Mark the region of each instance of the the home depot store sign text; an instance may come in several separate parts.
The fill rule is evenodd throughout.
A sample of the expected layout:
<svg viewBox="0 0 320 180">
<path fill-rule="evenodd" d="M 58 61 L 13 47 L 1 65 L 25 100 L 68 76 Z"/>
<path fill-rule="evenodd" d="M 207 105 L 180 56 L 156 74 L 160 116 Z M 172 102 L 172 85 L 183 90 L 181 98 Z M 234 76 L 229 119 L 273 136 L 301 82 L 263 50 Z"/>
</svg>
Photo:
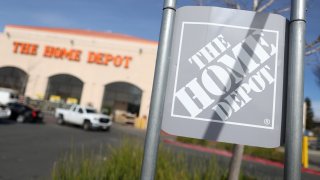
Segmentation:
<svg viewBox="0 0 320 180">
<path fill-rule="evenodd" d="M 132 57 L 130 56 L 116 55 L 109 53 L 103 53 L 99 52 L 89 51 L 87 55 L 87 62 L 91 64 L 108 65 L 113 65 L 116 67 L 120 67 L 129 68 L 129 65 L 132 59 Z M 66 60 L 75 62 L 79 62 L 81 60 L 82 50 L 74 49 L 70 49 L 46 45 L 48 46 L 45 46 L 41 55 L 42 56 L 48 58 L 50 58 L 60 60 Z M 13 42 L 13 52 L 16 54 L 29 55 L 34 56 L 38 55 L 39 45 L 30 43 L 18 42 Z"/>
</svg>

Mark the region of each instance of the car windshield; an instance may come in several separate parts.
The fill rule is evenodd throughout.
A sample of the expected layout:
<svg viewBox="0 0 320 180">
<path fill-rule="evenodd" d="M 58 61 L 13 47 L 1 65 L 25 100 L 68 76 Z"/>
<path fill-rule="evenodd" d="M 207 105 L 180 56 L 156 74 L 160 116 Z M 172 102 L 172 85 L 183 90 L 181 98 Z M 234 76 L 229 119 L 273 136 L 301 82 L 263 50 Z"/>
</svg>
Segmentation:
<svg viewBox="0 0 320 180">
<path fill-rule="evenodd" d="M 91 113 L 97 113 L 95 109 L 86 109 L 86 112 L 90 114 Z"/>
</svg>

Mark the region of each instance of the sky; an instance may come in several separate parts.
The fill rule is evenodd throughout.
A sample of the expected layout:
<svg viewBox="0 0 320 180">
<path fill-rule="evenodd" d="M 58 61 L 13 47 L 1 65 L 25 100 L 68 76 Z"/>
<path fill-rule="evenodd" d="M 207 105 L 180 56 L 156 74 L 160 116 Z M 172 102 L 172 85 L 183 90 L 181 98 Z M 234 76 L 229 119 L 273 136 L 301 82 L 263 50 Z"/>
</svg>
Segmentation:
<svg viewBox="0 0 320 180">
<path fill-rule="evenodd" d="M 3 31 L 6 24 L 26 25 L 52 27 L 57 27 L 79 29 L 120 33 L 157 41 L 159 37 L 163 2 L 162 0 L 53 0 L 0 0 L 0 31 Z M 320 84 L 318 87 L 313 71 L 314 66 L 317 62 L 320 63 L 320 54 L 318 54 L 305 58 L 305 73 L 304 94 L 311 99 L 314 112 L 320 119 Z M 309 42 L 315 39 L 320 33 L 320 0 L 309 0 L 307 12 L 306 41 Z M 290 0 L 279 0 L 265 12 L 272 10 L 290 6 Z M 177 7 L 196 5 L 194 0 L 177 0 Z M 211 0 L 213 1 L 204 0 L 205 5 L 223 6 L 222 0 Z M 246 4 L 241 4 L 243 8 L 250 8 L 250 3 Z M 289 19 L 289 12 L 286 12 L 281 14 Z"/>
</svg>

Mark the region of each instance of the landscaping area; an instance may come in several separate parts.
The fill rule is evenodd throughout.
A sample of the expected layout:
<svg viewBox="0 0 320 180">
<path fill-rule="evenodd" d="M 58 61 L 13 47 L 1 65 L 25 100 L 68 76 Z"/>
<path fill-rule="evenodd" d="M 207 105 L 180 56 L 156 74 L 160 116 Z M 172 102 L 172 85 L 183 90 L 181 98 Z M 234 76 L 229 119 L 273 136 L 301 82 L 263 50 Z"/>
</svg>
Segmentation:
<svg viewBox="0 0 320 180">
<path fill-rule="evenodd" d="M 71 151 L 55 163 L 52 172 L 52 179 L 57 180 L 81 180 L 90 179 L 101 180 L 99 179 L 108 180 L 124 180 L 128 179 L 132 180 L 136 179 L 140 179 L 141 168 L 143 153 L 143 146 L 141 142 L 136 142 L 131 140 L 127 140 L 116 148 L 109 147 L 101 148 L 101 152 L 97 153 L 87 152 L 85 149 L 80 152 Z M 188 180 L 188 179 L 197 180 L 227 179 L 227 171 L 218 166 L 214 156 L 211 158 L 206 160 L 188 156 L 180 152 L 175 152 L 168 148 L 164 147 L 160 144 L 158 156 L 156 175 L 155 179 L 160 180 L 175 180 L 179 179 Z M 241 174 L 240 179 L 257 179 L 247 175 Z"/>
<path fill-rule="evenodd" d="M 245 146 L 244 153 L 245 155 L 249 155 L 255 157 L 257 157 L 274 161 L 279 162 L 284 162 L 284 157 L 285 157 L 284 153 L 280 151 L 276 148 L 261 148 L 257 147 Z M 209 141 L 196 139 L 183 137 L 177 137 L 176 139 L 177 141 L 185 143 L 198 145 L 210 148 L 213 148 L 227 151 L 232 152 L 233 146 L 233 144 L 217 142 L 213 142 Z"/>
</svg>

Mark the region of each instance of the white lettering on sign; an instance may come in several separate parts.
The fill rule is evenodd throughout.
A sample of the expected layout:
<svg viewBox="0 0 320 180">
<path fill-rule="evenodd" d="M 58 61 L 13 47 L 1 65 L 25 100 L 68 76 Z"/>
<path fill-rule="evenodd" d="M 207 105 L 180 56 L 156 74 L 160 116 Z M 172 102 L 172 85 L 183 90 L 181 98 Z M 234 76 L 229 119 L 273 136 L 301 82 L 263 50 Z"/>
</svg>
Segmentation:
<svg viewBox="0 0 320 180">
<path fill-rule="evenodd" d="M 227 50 L 230 46 L 230 43 L 229 43 L 225 41 L 223 36 L 221 34 L 214 39 L 197 52 L 197 53 L 190 58 L 189 57 L 189 62 L 192 63 L 194 63 L 201 69 L 205 67 L 205 63 L 209 63 L 212 61 L 222 53 Z M 218 47 L 218 51 L 214 46 L 212 45 L 216 45 Z"/>
<path fill-rule="evenodd" d="M 271 73 L 269 65 L 262 65 L 278 52 L 274 44 L 269 43 L 263 38 L 264 34 L 259 31 L 255 31 L 244 40 L 233 46 L 225 40 L 224 35 L 219 35 L 203 47 L 189 58 L 187 61 L 201 71 L 201 76 L 193 79 L 181 88 L 175 93 L 175 97 L 180 101 L 191 117 L 195 117 L 208 108 L 210 105 L 219 118 L 224 121 L 231 117 L 232 113 L 237 112 L 252 100 L 252 93 L 261 93 L 270 85 L 274 82 L 274 78 Z M 239 87 L 234 90 L 230 89 L 236 85 Z M 225 98 L 220 99 L 221 95 Z M 247 79 L 244 81 L 244 76 Z"/>
<path fill-rule="evenodd" d="M 184 87 L 177 92 L 176 97 L 181 101 L 184 106 L 192 116 L 195 116 L 205 109 L 214 102 L 214 100 L 210 98 L 208 94 L 202 89 L 196 78 L 191 81 Z M 189 93 L 186 92 L 189 91 Z"/>
</svg>

